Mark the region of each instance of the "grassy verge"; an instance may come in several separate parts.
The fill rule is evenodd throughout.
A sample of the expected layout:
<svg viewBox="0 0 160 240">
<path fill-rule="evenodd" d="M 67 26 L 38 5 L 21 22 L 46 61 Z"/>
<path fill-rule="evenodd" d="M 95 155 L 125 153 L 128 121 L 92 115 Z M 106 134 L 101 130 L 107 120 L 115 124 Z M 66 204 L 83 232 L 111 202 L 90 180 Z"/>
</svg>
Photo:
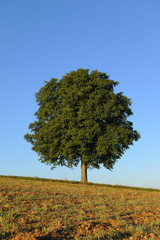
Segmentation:
<svg viewBox="0 0 160 240">
<path fill-rule="evenodd" d="M 18 176 L 14 176 L 0 175 L 0 178 L 8 178 L 17 179 L 28 180 L 35 181 L 56 182 L 60 183 L 77 184 L 84 184 L 79 181 L 71 181 L 67 180 L 51 179 L 46 178 L 32 177 L 28 177 Z M 86 184 L 84 185 L 89 185 L 102 187 L 106 187 L 122 189 L 141 190 L 139 191 L 155 191 L 160 192 L 160 189 L 150 188 L 134 187 L 130 186 L 116 185 L 107 184 L 93 183 L 89 182 Z"/>
</svg>

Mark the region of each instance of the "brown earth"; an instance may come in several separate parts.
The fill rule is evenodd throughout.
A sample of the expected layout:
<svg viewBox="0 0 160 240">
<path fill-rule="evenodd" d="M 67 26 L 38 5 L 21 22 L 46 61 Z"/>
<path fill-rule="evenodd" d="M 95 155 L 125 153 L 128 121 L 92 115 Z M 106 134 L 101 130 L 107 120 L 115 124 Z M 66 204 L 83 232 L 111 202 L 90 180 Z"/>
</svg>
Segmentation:
<svg viewBox="0 0 160 240">
<path fill-rule="evenodd" d="M 127 189 L 121 189 L 109 187 L 104 187 L 88 185 L 50 182 L 44 182 L 32 180 L 13 179 L 9 178 L 5 179 L 1 178 L 0 181 L 0 239 L 25 240 L 39 240 L 78 239 L 131 239 L 160 239 L 160 192 L 152 192 Z"/>
</svg>

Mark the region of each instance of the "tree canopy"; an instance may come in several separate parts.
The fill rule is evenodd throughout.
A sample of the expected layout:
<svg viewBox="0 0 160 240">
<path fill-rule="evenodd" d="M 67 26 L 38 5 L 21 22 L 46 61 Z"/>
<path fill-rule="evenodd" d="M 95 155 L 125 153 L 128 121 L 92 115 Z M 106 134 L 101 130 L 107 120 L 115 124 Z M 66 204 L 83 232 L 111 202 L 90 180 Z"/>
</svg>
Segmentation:
<svg viewBox="0 0 160 240">
<path fill-rule="evenodd" d="M 45 84 L 35 96 L 39 107 L 35 115 L 37 120 L 29 125 L 30 133 L 25 134 L 24 138 L 33 145 L 32 149 L 38 153 L 41 162 L 51 165 L 53 169 L 57 165 L 70 167 L 77 166 L 81 161 L 82 167 L 82 176 L 81 181 L 87 182 L 87 168 L 98 168 L 102 165 L 111 171 L 115 163 L 132 144 L 140 138 L 140 134 L 133 128 L 133 123 L 127 119 L 133 114 L 131 107 L 131 99 L 124 96 L 122 92 L 118 93 L 114 93 L 114 87 L 118 86 L 118 82 L 109 79 L 109 76 L 105 73 L 100 72 L 96 70 L 90 73 L 88 69 L 79 69 L 69 73 L 62 77 L 59 81 L 55 78 L 45 82 Z"/>
</svg>

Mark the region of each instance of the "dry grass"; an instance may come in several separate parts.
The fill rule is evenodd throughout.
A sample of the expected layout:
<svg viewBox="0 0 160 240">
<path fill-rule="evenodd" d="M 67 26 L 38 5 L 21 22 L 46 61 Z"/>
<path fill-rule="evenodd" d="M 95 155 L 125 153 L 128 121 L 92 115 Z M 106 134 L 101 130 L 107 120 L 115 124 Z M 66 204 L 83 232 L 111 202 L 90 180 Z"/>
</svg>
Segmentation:
<svg viewBox="0 0 160 240">
<path fill-rule="evenodd" d="M 27 239 L 31 240 L 54 239 L 104 239 L 160 239 L 160 192 L 156 191 L 145 191 L 133 189 L 115 188 L 106 186 L 75 184 L 63 182 L 43 181 L 38 181 L 38 179 L 33 179 L 27 180 L 19 178 L 6 178 L 0 177 L 0 239 L 9 239 L 20 240 Z"/>
</svg>

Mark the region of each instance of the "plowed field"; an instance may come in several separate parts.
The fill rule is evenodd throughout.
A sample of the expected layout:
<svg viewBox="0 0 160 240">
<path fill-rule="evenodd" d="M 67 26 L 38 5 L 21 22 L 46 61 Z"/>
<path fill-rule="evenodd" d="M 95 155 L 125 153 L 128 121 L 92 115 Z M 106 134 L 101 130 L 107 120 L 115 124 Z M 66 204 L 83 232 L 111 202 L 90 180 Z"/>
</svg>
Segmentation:
<svg viewBox="0 0 160 240">
<path fill-rule="evenodd" d="M 7 178 L 0 178 L 0 239 L 24 240 L 45 240 L 49 239 L 53 240 L 64 239 L 122 239 L 160 239 L 160 192 L 156 191 L 149 191 L 117 188 L 105 186 L 89 185 L 67 183 L 59 182 L 30 180 Z"/>
</svg>

